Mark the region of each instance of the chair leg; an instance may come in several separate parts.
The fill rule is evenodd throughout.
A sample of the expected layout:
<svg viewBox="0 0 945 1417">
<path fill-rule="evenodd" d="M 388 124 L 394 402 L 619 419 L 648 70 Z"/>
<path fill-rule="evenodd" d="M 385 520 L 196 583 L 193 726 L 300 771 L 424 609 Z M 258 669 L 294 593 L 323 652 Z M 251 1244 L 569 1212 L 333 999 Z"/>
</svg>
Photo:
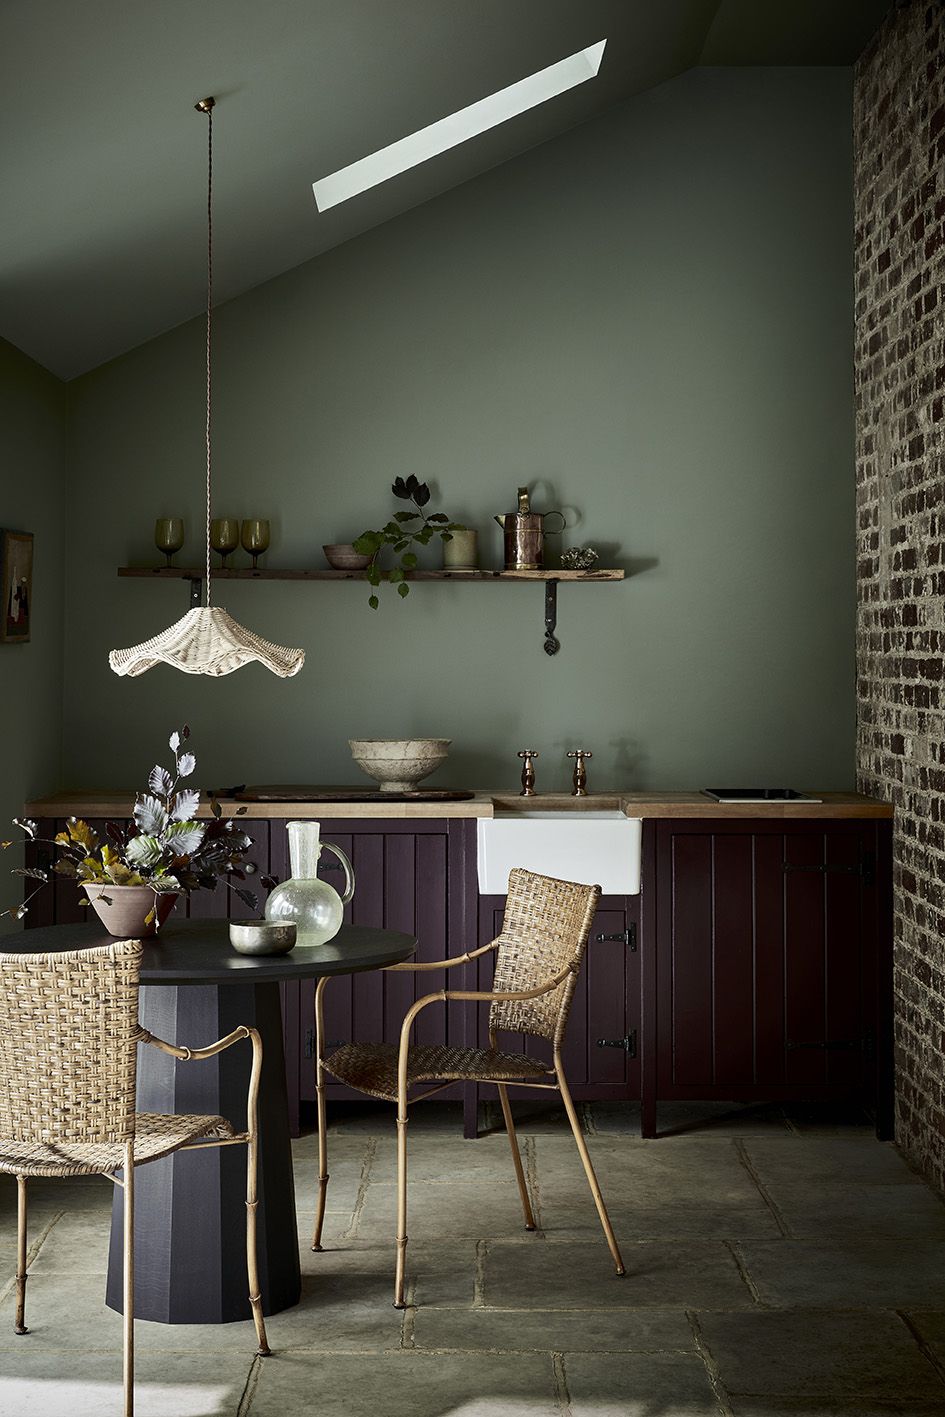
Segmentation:
<svg viewBox="0 0 945 1417">
<path fill-rule="evenodd" d="M 27 1275 L 27 1177 L 18 1174 L 17 1178 L 18 1198 L 18 1218 L 15 1321 L 14 1332 L 18 1335 L 25 1335 L 30 1331 L 25 1325 L 25 1295 Z"/>
<path fill-rule="evenodd" d="M 133 1417 L 134 1407 L 134 1146 L 133 1140 L 126 1143 L 123 1171 L 123 1371 L 124 1417 Z"/>
<path fill-rule="evenodd" d="M 617 1275 L 622 1277 L 625 1273 L 625 1269 L 581 1127 L 560 1061 L 557 1057 L 555 1062 L 558 1084 L 579 1153 L 598 1213 L 607 1243 L 614 1261 Z"/>
<path fill-rule="evenodd" d="M 406 1221 L 407 1209 L 407 1145 L 406 1141 L 407 1115 L 406 1105 L 401 1101 L 398 1106 L 397 1129 L 398 1194 L 397 1199 L 397 1245 L 394 1307 L 400 1309 L 405 1307 L 404 1289 L 405 1283 L 405 1254 L 407 1243 Z"/>
<path fill-rule="evenodd" d="M 327 1129 L 322 1037 L 323 1028 L 322 997 L 327 977 L 319 980 L 316 986 L 315 1006 L 316 1010 L 316 1086 L 318 1117 L 318 1154 L 319 1170 L 315 1220 L 311 1247 L 314 1252 L 322 1251 L 321 1238 L 324 1220 L 329 1176 L 327 1165 Z"/>
<path fill-rule="evenodd" d="M 507 1087 L 500 1082 L 497 1086 L 507 1133 L 511 1148 L 515 1172 L 523 1208 L 525 1229 L 532 1232 L 537 1228 L 532 1210 L 510 1105 Z"/>
<path fill-rule="evenodd" d="M 256 1333 L 258 1356 L 269 1356 L 271 1352 L 267 1339 L 261 1299 L 258 1266 L 257 1239 L 257 1177 L 258 1167 L 256 1136 L 251 1133 L 247 1148 L 246 1253 L 249 1296 Z"/>
</svg>

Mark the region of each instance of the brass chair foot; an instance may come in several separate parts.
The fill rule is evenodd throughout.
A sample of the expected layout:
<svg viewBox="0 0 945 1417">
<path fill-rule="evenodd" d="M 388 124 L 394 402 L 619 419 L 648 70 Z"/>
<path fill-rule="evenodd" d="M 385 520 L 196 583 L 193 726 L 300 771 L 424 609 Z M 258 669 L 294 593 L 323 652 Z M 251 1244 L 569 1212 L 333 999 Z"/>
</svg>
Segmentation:
<svg viewBox="0 0 945 1417">
<path fill-rule="evenodd" d="M 537 1230 L 537 1226 L 534 1224 L 526 1224 L 524 1228 L 528 1232 L 534 1232 Z"/>
<path fill-rule="evenodd" d="M 271 1356 L 272 1352 L 271 1348 L 267 1345 L 264 1347 L 258 1347 L 256 1351 L 256 1356 L 263 1357 Z"/>
<path fill-rule="evenodd" d="M 616 1277 L 624 1277 L 626 1274 L 625 1267 L 621 1266 L 616 1268 Z"/>
<path fill-rule="evenodd" d="M 407 1305 L 405 1300 L 396 1300 L 392 1302 L 392 1306 L 396 1309 L 401 1310 L 405 1309 Z"/>
<path fill-rule="evenodd" d="M 311 1244 L 311 1251 L 316 1253 L 323 1252 L 323 1247 L 320 1243 L 316 1244 Z"/>
<path fill-rule="evenodd" d="M 21 1325 L 14 1325 L 14 1333 L 19 1336 L 26 1335 L 30 1333 L 29 1327 Z"/>
</svg>

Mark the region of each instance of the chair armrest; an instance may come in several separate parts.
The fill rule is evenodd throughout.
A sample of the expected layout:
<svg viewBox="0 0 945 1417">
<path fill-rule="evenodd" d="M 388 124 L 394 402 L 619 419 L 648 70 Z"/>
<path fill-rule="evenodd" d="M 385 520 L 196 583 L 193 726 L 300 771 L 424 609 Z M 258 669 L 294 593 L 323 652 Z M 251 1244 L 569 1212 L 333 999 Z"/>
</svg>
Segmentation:
<svg viewBox="0 0 945 1417">
<path fill-rule="evenodd" d="M 559 986 L 570 974 L 578 974 L 579 965 L 571 962 L 552 978 L 528 990 L 522 991 L 465 991 L 449 990 L 443 992 L 442 997 L 446 1000 L 474 1000 L 486 1002 L 506 1002 L 528 1000 L 546 994 Z M 438 996 L 427 996 L 431 998 Z"/>
<path fill-rule="evenodd" d="M 244 1039 L 248 1039 L 252 1042 L 253 1056 L 247 1098 L 247 1130 L 245 1138 L 254 1157 L 257 1140 L 257 1123 L 258 1097 L 263 1055 L 262 1039 L 258 1029 L 248 1026 L 240 1026 L 229 1034 L 213 1043 L 202 1048 L 192 1049 L 171 1044 L 139 1026 L 138 1041 L 155 1046 L 161 1051 L 181 1061 L 205 1060 L 218 1054 Z"/>
<path fill-rule="evenodd" d="M 402 1023 L 398 1059 L 398 1083 L 399 1105 L 405 1100 L 409 1037 L 414 1021 L 421 1010 L 433 1003 L 454 1000 L 493 1002 L 526 1000 L 541 996 L 556 988 L 571 974 L 578 974 L 580 962 L 573 960 L 553 977 L 530 990 L 491 992 L 441 990 L 422 997 L 413 1004 L 407 1012 Z"/>
<path fill-rule="evenodd" d="M 245 1026 L 241 1026 L 223 1038 L 202 1048 L 189 1048 L 171 1044 L 142 1028 L 139 1032 L 138 1041 L 155 1046 L 161 1051 L 182 1061 L 203 1060 L 216 1055 L 243 1039 L 252 1038 L 254 1042 L 259 1036 L 256 1030 Z"/>
<path fill-rule="evenodd" d="M 454 967 L 468 962 L 497 948 L 498 941 L 494 940 L 475 950 L 467 952 L 460 956 L 446 958 L 442 960 L 418 962 L 406 961 L 386 967 L 384 972 L 407 971 L 415 972 L 436 970 Z"/>
</svg>

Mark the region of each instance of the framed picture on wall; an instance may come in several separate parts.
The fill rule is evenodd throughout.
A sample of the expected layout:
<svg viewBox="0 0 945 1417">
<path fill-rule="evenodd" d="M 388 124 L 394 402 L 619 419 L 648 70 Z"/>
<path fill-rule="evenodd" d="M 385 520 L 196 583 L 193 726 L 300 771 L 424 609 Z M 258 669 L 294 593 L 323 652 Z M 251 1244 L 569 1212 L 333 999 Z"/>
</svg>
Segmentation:
<svg viewBox="0 0 945 1417">
<path fill-rule="evenodd" d="M 33 534 L 0 529 L 0 643 L 24 643 L 30 641 L 30 629 L 32 594 Z"/>
</svg>

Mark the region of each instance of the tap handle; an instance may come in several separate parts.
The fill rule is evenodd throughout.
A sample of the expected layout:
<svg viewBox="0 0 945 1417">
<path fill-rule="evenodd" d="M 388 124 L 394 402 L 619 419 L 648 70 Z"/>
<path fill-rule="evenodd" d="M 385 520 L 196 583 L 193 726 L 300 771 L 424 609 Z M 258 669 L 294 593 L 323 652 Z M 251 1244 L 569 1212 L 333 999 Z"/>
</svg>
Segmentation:
<svg viewBox="0 0 945 1417">
<path fill-rule="evenodd" d="M 518 755 L 523 761 L 523 765 L 521 777 L 522 785 L 521 795 L 526 797 L 534 794 L 535 775 L 533 760 L 539 756 L 538 750 L 519 750 Z"/>
<path fill-rule="evenodd" d="M 593 757 L 593 753 L 589 749 L 568 750 L 567 757 L 575 759 L 572 782 L 572 796 L 587 796 L 587 784 L 585 760 Z"/>
</svg>

